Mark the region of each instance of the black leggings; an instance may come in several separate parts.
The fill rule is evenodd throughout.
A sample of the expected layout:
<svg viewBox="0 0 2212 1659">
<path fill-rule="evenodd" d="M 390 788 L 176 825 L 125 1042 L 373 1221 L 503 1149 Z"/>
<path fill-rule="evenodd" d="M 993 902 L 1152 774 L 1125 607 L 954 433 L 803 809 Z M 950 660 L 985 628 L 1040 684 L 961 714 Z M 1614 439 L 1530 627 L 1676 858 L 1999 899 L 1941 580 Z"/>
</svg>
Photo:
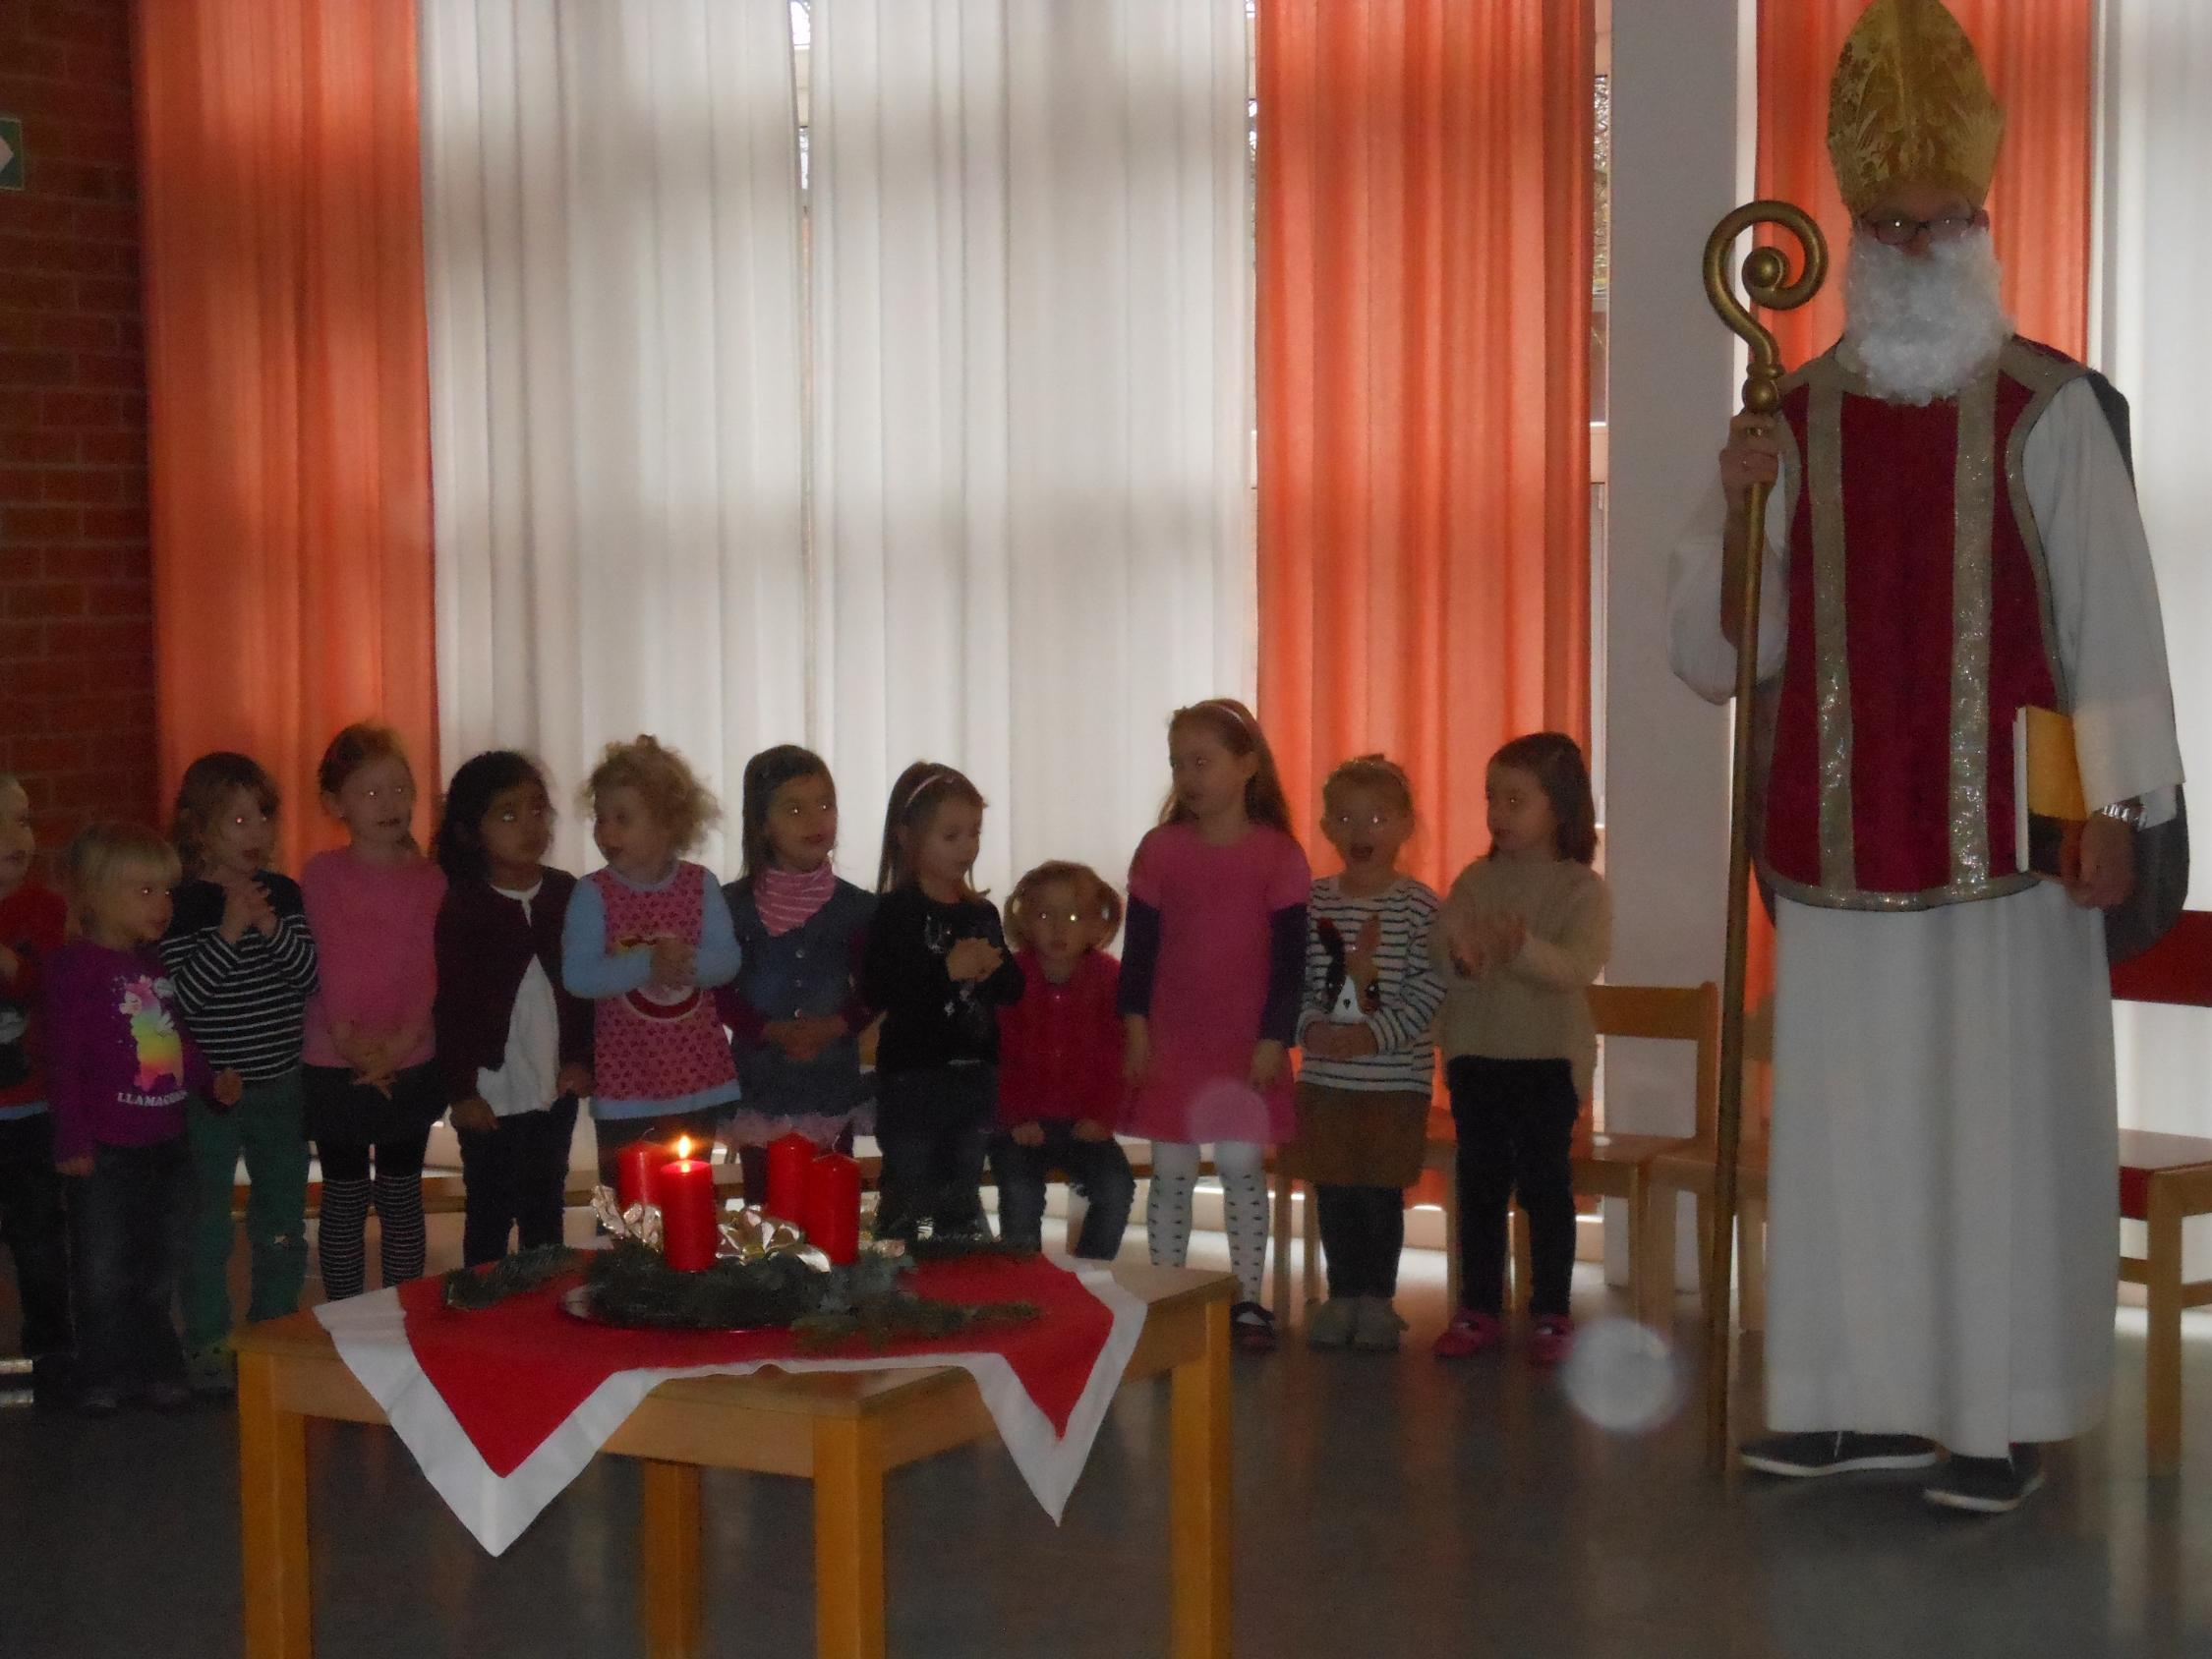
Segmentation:
<svg viewBox="0 0 2212 1659">
<path fill-rule="evenodd" d="M 370 1144 L 317 1144 L 316 1151 L 324 1180 L 370 1180 L 372 1173 L 372 1158 L 377 1177 L 394 1179 L 422 1175 L 430 1131 L 426 1128 L 420 1135 Z"/>
<path fill-rule="evenodd" d="M 1396 1187 L 1320 1184 L 1316 1194 L 1319 1232 L 1324 1252 L 1329 1295 L 1333 1298 L 1366 1296 L 1394 1297 L 1404 1238 L 1404 1190 Z"/>
<path fill-rule="evenodd" d="M 1497 1316 L 1503 1312 L 1508 1202 L 1516 1197 L 1529 1222 L 1532 1262 L 1531 1313 L 1540 1316 L 1567 1316 L 1575 1248 L 1575 1215 L 1571 1163 L 1572 1136 L 1581 1106 L 1567 1059 L 1513 1060 L 1462 1056 L 1450 1061 L 1445 1072 L 1456 1129 L 1462 1302 L 1470 1309 Z"/>
<path fill-rule="evenodd" d="M 562 1242 L 565 1185 L 579 1102 L 568 1095 L 545 1109 L 497 1117 L 495 1128 L 484 1132 L 457 1131 L 465 1183 L 464 1265 L 472 1267 L 499 1260 L 506 1253 L 511 1230 L 524 1250 Z"/>
</svg>

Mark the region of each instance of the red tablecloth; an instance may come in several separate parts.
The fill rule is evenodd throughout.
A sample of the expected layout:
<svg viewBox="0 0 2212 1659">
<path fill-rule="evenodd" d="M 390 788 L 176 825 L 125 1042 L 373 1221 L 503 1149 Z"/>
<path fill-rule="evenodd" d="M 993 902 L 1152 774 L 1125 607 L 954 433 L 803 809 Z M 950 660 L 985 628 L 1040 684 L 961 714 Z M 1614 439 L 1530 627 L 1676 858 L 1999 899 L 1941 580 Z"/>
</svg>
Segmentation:
<svg viewBox="0 0 2212 1659">
<path fill-rule="evenodd" d="M 980 1256 L 921 1266 L 905 1283 L 918 1294 L 961 1303 L 1033 1301 L 1041 1317 L 1024 1323 L 982 1326 L 953 1337 L 875 1349 L 863 1343 L 808 1351 L 789 1333 L 719 1334 L 624 1330 L 578 1320 L 557 1305 L 573 1278 L 477 1312 L 446 1308 L 437 1281 L 423 1281 L 317 1310 L 349 1366 L 379 1403 L 428 1475 L 488 1549 L 497 1554 L 575 1476 L 650 1390 L 672 1375 L 749 1372 L 769 1365 L 788 1370 L 865 1370 L 959 1365 L 973 1373 L 1010 1450 L 1048 1511 L 1058 1517 L 1140 1332 L 1144 1309 L 1099 1264 Z"/>
</svg>

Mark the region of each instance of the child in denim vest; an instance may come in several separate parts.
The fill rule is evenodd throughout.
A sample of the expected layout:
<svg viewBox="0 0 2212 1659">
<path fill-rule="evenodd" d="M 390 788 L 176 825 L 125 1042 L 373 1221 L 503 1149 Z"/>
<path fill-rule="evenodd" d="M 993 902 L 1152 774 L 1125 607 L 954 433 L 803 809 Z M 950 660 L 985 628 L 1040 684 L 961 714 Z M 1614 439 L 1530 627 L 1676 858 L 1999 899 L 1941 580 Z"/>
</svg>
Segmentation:
<svg viewBox="0 0 2212 1659">
<path fill-rule="evenodd" d="M 849 1147 L 854 1130 L 872 1128 L 871 1085 L 861 1068 L 857 1039 L 872 1017 L 857 983 L 876 896 L 837 877 L 832 861 L 840 822 L 835 784 L 825 761 L 805 748 L 784 744 L 755 755 L 744 769 L 741 801 L 743 873 L 724 889 L 743 959 L 737 979 L 717 992 L 718 1009 L 729 1030 L 744 1096 L 724 1130 L 741 1165 L 747 1201 L 758 1202 L 765 1189 L 767 1144 L 790 1132 L 801 1133 L 822 1149 Z"/>
</svg>

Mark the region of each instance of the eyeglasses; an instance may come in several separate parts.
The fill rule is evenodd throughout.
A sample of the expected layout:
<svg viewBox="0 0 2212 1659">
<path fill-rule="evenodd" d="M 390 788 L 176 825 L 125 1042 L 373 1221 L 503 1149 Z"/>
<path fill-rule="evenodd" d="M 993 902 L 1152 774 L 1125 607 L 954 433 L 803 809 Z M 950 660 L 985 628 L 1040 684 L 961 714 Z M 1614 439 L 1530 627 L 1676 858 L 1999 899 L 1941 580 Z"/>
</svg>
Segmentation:
<svg viewBox="0 0 2212 1659">
<path fill-rule="evenodd" d="M 1924 234 L 1932 244 L 1956 240 L 1975 228 L 1981 216 L 1977 213 L 1949 214 L 1930 219 L 1919 219 L 1895 213 L 1862 216 L 1860 222 L 1876 240 L 1887 246 L 1897 247 L 1908 245 Z"/>
</svg>

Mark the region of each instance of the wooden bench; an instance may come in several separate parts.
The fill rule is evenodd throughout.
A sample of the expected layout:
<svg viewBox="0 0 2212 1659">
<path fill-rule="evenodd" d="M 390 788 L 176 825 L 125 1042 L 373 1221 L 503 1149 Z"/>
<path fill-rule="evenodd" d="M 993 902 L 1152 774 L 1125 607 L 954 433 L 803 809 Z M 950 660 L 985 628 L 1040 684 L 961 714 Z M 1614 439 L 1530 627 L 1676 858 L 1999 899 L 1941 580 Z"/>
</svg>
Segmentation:
<svg viewBox="0 0 2212 1659">
<path fill-rule="evenodd" d="M 2120 1279 L 2145 1287 L 2147 1307 L 2145 1430 L 2147 1462 L 2154 1472 L 2168 1472 L 2178 1464 L 2183 1443 L 2182 1313 L 2185 1308 L 2212 1305 L 2212 1281 L 2187 1282 L 2183 1277 L 2183 1224 L 2188 1217 L 2212 1214 L 2212 1139 L 2124 1129 L 2119 1135 L 2119 1201 L 2123 1218 L 2147 1224 L 2145 1254 L 2121 1257 Z M 2112 971 L 2116 1000 L 2192 1007 L 2212 1007 L 2212 913 L 2188 912 L 2157 946 Z"/>
</svg>

